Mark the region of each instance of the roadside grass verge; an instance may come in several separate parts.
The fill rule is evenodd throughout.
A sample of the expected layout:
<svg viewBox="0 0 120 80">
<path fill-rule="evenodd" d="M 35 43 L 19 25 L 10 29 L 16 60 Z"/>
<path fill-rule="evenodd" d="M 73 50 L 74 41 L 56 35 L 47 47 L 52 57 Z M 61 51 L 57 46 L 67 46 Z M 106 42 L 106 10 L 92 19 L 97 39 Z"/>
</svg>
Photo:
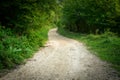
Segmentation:
<svg viewBox="0 0 120 80">
<path fill-rule="evenodd" d="M 44 26 L 43 28 L 30 30 L 28 34 L 22 35 L 15 34 L 13 30 L 12 32 L 12 30 L 8 28 L 3 28 L 1 25 L 0 27 L 0 71 L 2 71 L 4 69 L 9 69 L 13 68 L 17 65 L 21 64 L 22 63 L 27 59 L 33 56 L 36 51 L 41 47 L 44 45 L 48 38 L 48 32 L 51 27 L 49 26 Z"/>
<path fill-rule="evenodd" d="M 60 34 L 70 38 L 75 39 L 84 43 L 88 46 L 89 50 L 93 51 L 92 52 L 103 60 L 108 62 L 112 64 L 111 66 L 114 68 L 120 73 L 120 37 L 118 37 L 114 34 L 108 31 L 103 34 L 96 34 L 98 35 L 90 34 L 86 34 L 74 33 L 66 30 L 62 28 L 59 28 L 58 31 Z"/>
</svg>

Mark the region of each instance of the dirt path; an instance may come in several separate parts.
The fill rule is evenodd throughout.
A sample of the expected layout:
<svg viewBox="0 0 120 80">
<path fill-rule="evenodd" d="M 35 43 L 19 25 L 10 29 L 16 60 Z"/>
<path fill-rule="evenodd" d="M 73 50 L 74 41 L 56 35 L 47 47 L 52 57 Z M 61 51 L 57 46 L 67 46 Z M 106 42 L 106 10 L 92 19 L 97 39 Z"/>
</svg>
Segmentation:
<svg viewBox="0 0 120 80">
<path fill-rule="evenodd" d="M 60 36 L 57 32 L 56 34 L 56 29 L 52 29 L 49 33 L 49 40 L 47 44 L 46 43 L 46 47 L 37 52 L 33 58 L 28 61 L 25 65 L 20 66 L 20 68 L 16 69 L 2 78 L 0 78 L 0 80 L 120 80 L 120 79 L 116 74 L 116 72 L 112 69 L 110 68 L 108 64 L 100 60 L 89 52 L 83 44 L 71 39 Z"/>
</svg>

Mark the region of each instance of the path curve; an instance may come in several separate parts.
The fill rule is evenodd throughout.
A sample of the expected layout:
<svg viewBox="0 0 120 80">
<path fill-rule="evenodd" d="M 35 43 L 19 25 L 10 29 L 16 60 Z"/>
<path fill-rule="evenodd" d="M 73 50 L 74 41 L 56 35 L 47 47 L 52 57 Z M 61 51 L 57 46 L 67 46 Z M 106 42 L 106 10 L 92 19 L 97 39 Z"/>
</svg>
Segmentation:
<svg viewBox="0 0 120 80">
<path fill-rule="evenodd" d="M 82 43 L 76 41 L 62 36 L 57 33 L 57 29 L 53 29 L 49 31 L 49 40 L 45 48 L 41 49 L 35 54 L 33 58 L 28 61 L 25 65 L 21 65 L 20 68 L 16 69 L 10 73 L 9 73 L 5 76 L 1 78 L 0 79 L 1 80 L 120 80 L 120 79 L 116 74 L 116 72 L 112 69 L 110 68 L 108 64 L 98 59 L 97 57 L 90 53 Z"/>
</svg>

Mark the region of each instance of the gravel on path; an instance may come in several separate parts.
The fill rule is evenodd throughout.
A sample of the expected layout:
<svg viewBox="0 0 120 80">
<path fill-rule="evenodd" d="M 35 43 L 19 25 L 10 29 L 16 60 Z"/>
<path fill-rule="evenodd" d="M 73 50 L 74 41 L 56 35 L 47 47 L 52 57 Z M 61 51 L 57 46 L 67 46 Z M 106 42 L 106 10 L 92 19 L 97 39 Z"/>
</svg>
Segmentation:
<svg viewBox="0 0 120 80">
<path fill-rule="evenodd" d="M 50 30 L 48 36 L 49 34 L 49 39 L 46 45 L 45 44 L 45 48 L 40 49 L 34 56 L 33 58 L 27 61 L 25 65 L 22 65 L 18 68 L 9 73 L 0 79 L 1 80 L 120 80 L 120 77 L 118 77 L 117 73 L 114 69 L 110 68 L 108 63 L 102 61 L 97 57 L 89 52 L 85 46 L 81 43 L 75 40 L 70 39 L 62 36 L 57 33 L 57 29 L 56 28 Z"/>
</svg>

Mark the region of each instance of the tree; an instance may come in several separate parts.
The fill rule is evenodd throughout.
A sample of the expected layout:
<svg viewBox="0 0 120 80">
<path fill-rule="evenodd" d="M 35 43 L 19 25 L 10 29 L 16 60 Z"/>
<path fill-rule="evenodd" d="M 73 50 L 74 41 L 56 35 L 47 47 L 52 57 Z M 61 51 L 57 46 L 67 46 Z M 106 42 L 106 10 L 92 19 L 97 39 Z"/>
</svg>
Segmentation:
<svg viewBox="0 0 120 80">
<path fill-rule="evenodd" d="M 119 22 L 118 24 L 119 14 L 119 9 L 120 3 L 119 5 L 119 0 L 100 0 L 102 1 L 94 0 L 74 0 L 76 1 L 72 0 L 66 0 L 64 1 L 63 10 L 63 17 L 62 19 L 63 23 L 67 29 L 72 30 L 70 31 L 82 32 L 86 32 L 84 33 L 89 32 L 87 33 L 92 32 L 96 32 L 96 30 L 99 30 L 99 32 L 104 32 L 104 30 L 109 28 L 111 31 L 115 32 L 119 32 L 118 30 Z M 116 19 L 118 20 L 115 20 Z"/>
<path fill-rule="evenodd" d="M 42 27 L 43 24 L 45 24 L 45 22 L 49 22 L 47 21 L 51 19 L 48 19 L 52 17 L 50 17 L 51 15 L 51 11 L 55 11 L 56 4 L 56 0 L 51 0 L 53 1 L 49 0 L 0 0 L 0 20 L 1 24 L 5 26 L 6 28 L 8 27 L 15 30 L 15 31 L 19 32 L 23 32 L 23 33 L 27 31 L 27 29 L 36 28 Z"/>
</svg>

